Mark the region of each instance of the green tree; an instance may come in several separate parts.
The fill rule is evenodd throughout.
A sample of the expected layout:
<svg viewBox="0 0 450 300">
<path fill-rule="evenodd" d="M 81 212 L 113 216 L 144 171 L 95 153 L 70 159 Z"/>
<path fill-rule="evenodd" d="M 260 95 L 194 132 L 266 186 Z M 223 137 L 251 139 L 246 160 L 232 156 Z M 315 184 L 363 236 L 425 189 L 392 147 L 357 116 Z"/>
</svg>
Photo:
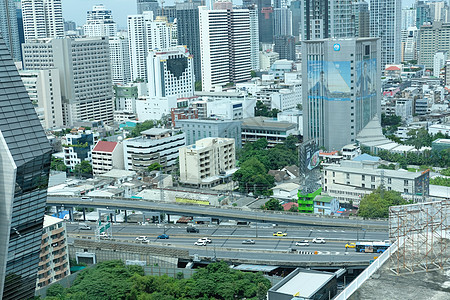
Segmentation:
<svg viewBox="0 0 450 300">
<path fill-rule="evenodd" d="M 60 171 L 65 171 L 67 170 L 67 166 L 64 163 L 63 159 L 59 158 L 56 158 L 52 156 L 51 163 L 51 170 Z"/>
<path fill-rule="evenodd" d="M 359 208 L 358 215 L 359 216 L 367 218 L 387 218 L 389 215 L 389 207 L 392 206 L 409 204 L 411 202 L 403 199 L 400 193 L 396 191 L 386 191 L 380 187 L 369 194 L 364 196 L 361 200 Z"/>
<path fill-rule="evenodd" d="M 202 82 L 200 81 L 196 81 L 195 84 L 195 91 L 202 91 Z"/>
<path fill-rule="evenodd" d="M 252 157 L 244 162 L 240 165 L 240 169 L 233 174 L 233 180 L 238 181 L 239 183 L 239 190 L 242 192 L 252 192 L 256 195 L 270 195 L 271 193 L 270 188 L 274 186 L 274 177 L 267 174 L 268 170 L 266 168 L 256 157 Z"/>
<path fill-rule="evenodd" d="M 92 166 L 89 161 L 87 161 L 83 160 L 80 164 L 75 165 L 74 169 L 74 173 L 79 175 L 88 174 L 92 174 Z"/>
<path fill-rule="evenodd" d="M 279 200 L 277 199 L 272 198 L 266 202 L 262 207 L 262 209 L 267 210 L 281 211 L 283 210 L 283 206 L 281 205 Z"/>
<path fill-rule="evenodd" d="M 302 104 L 297 104 L 296 108 L 300 110 L 303 110 L 303 108 Z"/>
<path fill-rule="evenodd" d="M 63 286 L 57 283 L 53 284 L 48 288 L 46 293 L 47 297 L 63 297 L 65 293 L 65 290 Z"/>
<path fill-rule="evenodd" d="M 450 187 L 450 178 L 448 178 L 437 176 L 439 177 L 437 177 L 430 179 L 430 184 L 435 185 Z"/>
<path fill-rule="evenodd" d="M 132 130 L 128 136 L 129 137 L 137 137 L 141 135 L 141 132 L 152 128 L 156 126 L 158 123 L 157 121 L 151 120 L 146 120 L 146 121 L 136 124 L 136 125 Z"/>
<path fill-rule="evenodd" d="M 154 162 L 156 163 L 152 163 L 149 167 L 148 165 L 148 172 L 151 172 L 156 170 L 160 170 L 164 167 L 162 165 L 157 162 Z"/>
<path fill-rule="evenodd" d="M 255 71 L 253 70 L 251 70 L 251 77 L 253 78 L 257 76 Z"/>
</svg>

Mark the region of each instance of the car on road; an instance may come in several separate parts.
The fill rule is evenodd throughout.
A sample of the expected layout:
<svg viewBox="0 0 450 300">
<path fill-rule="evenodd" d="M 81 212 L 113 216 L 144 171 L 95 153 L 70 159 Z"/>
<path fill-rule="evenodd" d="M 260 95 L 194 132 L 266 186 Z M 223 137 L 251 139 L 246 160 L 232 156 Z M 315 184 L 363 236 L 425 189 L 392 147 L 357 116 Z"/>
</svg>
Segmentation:
<svg viewBox="0 0 450 300">
<path fill-rule="evenodd" d="M 345 248 L 355 248 L 356 247 L 356 243 L 347 243 L 345 246 Z"/>
<path fill-rule="evenodd" d="M 80 223 L 78 227 L 79 230 L 91 230 L 91 227 L 89 226 L 85 223 Z"/>
<path fill-rule="evenodd" d="M 255 244 L 255 241 L 251 239 L 247 239 L 243 241 L 242 244 Z"/>
<path fill-rule="evenodd" d="M 281 231 L 277 231 L 279 232 L 275 232 L 274 231 L 273 236 L 283 237 L 284 236 L 288 236 L 286 235 L 288 234 Z"/>
<path fill-rule="evenodd" d="M 103 232 L 101 232 L 99 236 L 101 240 L 102 239 L 109 239 L 110 237 L 107 233 Z"/>
<path fill-rule="evenodd" d="M 307 240 L 301 240 L 303 241 L 296 242 L 295 245 L 298 246 L 309 246 L 309 241 Z"/>
<path fill-rule="evenodd" d="M 211 243 L 212 241 L 212 240 L 206 237 L 205 237 L 198 239 L 198 243 L 199 242 Z"/>
<path fill-rule="evenodd" d="M 324 244 L 326 243 L 324 239 L 325 238 L 314 238 L 312 241 L 312 243 Z"/>
<path fill-rule="evenodd" d="M 148 242 L 148 240 L 146 236 L 139 236 L 134 240 L 141 242 Z"/>
<path fill-rule="evenodd" d="M 187 227 L 186 230 L 188 233 L 199 233 L 199 229 L 198 229 L 194 227 Z"/>
<path fill-rule="evenodd" d="M 83 196 L 82 195 L 81 200 L 86 200 L 93 201 L 93 199 L 91 197 L 87 196 Z"/>
<path fill-rule="evenodd" d="M 204 241 L 199 241 L 201 240 L 197 241 L 194 243 L 194 245 L 199 246 L 205 246 L 208 244 Z"/>
<path fill-rule="evenodd" d="M 162 235 L 157 236 L 157 239 L 169 239 L 169 235 L 165 234 L 160 234 Z"/>
</svg>

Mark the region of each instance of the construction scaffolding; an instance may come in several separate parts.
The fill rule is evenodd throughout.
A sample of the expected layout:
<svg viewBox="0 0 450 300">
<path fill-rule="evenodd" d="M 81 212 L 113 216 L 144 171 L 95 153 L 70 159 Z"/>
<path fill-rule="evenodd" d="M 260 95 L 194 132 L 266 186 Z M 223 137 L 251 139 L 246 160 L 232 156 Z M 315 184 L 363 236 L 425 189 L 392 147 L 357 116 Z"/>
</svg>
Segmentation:
<svg viewBox="0 0 450 300">
<path fill-rule="evenodd" d="M 394 266 L 391 270 L 398 275 L 408 272 L 427 271 L 438 268 L 442 269 L 449 261 L 450 255 L 448 247 L 449 241 L 450 204 L 450 200 L 443 200 L 434 202 L 420 203 L 408 205 L 390 207 L 389 212 L 389 235 L 391 242 L 398 241 L 398 250 L 393 254 Z"/>
</svg>

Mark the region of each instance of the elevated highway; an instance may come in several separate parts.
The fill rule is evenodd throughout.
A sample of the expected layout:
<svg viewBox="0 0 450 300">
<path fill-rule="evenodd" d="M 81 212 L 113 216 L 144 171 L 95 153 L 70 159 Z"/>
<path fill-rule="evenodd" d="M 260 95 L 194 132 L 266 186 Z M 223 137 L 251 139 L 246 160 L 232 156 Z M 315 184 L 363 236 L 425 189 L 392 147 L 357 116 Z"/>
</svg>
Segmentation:
<svg viewBox="0 0 450 300">
<path fill-rule="evenodd" d="M 230 219 L 251 222 L 263 222 L 284 225 L 311 226 L 318 226 L 356 228 L 360 228 L 368 230 L 388 230 L 388 222 L 385 220 L 363 220 L 359 218 L 348 218 L 300 214 L 296 213 L 253 210 L 245 210 L 238 208 L 222 208 L 211 206 L 192 205 L 136 199 L 124 198 L 104 198 L 82 199 L 80 197 L 58 196 L 48 196 L 47 201 L 47 206 L 81 207 L 90 208 L 119 209 L 125 210 L 148 211 L 162 212 L 168 214 L 191 216 L 201 216 L 222 219 Z"/>
</svg>

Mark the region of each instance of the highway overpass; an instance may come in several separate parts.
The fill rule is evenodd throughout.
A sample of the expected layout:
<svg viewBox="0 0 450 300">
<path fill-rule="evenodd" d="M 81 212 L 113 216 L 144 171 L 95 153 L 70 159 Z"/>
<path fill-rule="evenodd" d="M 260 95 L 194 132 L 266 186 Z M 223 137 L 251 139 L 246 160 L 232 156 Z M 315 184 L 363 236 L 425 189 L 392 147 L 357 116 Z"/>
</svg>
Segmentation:
<svg viewBox="0 0 450 300">
<path fill-rule="evenodd" d="M 210 206 L 180 204 L 171 202 L 162 202 L 139 199 L 121 198 L 104 198 L 82 199 L 80 197 L 58 196 L 48 196 L 47 201 L 47 206 L 81 207 L 90 208 L 116 209 L 142 211 L 154 211 L 177 215 L 190 216 L 201 216 L 222 219 L 228 219 L 252 222 L 261 222 L 272 223 L 282 225 L 317 226 L 357 228 L 388 231 L 388 222 L 385 220 L 364 220 L 357 218 L 352 219 L 348 218 L 300 214 L 296 213 L 254 210 L 245 210 L 238 208 L 222 208 Z"/>
</svg>

